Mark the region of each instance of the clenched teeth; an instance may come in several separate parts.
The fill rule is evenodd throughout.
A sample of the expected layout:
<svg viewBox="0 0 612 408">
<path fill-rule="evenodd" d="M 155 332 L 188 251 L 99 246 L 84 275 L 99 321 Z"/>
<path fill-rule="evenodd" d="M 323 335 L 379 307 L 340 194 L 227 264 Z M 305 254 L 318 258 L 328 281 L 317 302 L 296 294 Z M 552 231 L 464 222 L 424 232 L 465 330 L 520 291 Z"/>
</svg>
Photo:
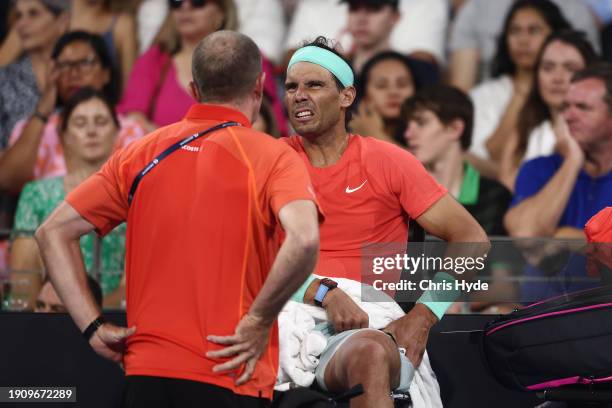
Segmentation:
<svg viewBox="0 0 612 408">
<path fill-rule="evenodd" d="M 296 117 L 301 118 L 308 117 L 313 115 L 311 111 L 301 111 L 303 112 L 298 112 L 296 115 Z"/>
</svg>

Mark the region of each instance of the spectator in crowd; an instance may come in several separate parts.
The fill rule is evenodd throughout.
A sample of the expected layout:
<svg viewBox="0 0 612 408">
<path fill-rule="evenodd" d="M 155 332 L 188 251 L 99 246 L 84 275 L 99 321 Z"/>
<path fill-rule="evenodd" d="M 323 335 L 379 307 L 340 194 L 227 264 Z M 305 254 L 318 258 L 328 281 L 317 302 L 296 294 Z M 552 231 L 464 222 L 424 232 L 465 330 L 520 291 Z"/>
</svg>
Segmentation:
<svg viewBox="0 0 612 408">
<path fill-rule="evenodd" d="M 119 129 L 119 123 L 112 104 L 106 95 L 90 88 L 82 88 L 69 101 L 62 112 L 59 127 L 67 168 L 66 176 L 42 179 L 26 184 L 20 197 L 15 220 L 15 229 L 10 256 L 10 268 L 14 271 L 34 271 L 43 269 L 37 244 L 32 234 L 64 199 L 68 193 L 74 189 L 92 174 L 98 171 L 112 153 Z M 124 267 L 125 247 L 125 223 L 99 242 L 97 237 L 91 234 L 82 237 L 80 243 L 81 251 L 86 268 L 90 274 L 99 274 L 102 291 L 105 297 L 105 304 L 118 306 L 123 295 L 124 288 L 121 284 Z M 31 279 L 39 279 L 42 275 L 29 275 Z M 98 245 L 100 260 L 95 259 Z M 32 287 L 37 285 L 34 281 Z"/>
<path fill-rule="evenodd" d="M 72 4 L 69 27 L 71 31 L 83 30 L 101 35 L 105 41 L 110 55 L 122 74 L 122 85 L 126 82 L 137 53 L 137 41 L 134 17 L 128 12 L 121 11 L 116 12 L 118 4 L 113 0 L 65 0 Z M 14 28 L 0 49 L 0 66 L 14 61 L 22 51 L 22 44 Z"/>
<path fill-rule="evenodd" d="M 397 1 L 342 0 L 343 2 L 348 3 L 349 7 L 347 29 L 353 40 L 352 47 L 346 55 L 356 73 L 360 73 L 365 63 L 377 54 L 391 49 L 390 38 L 393 30 L 400 17 Z"/>
<path fill-rule="evenodd" d="M 612 203 L 612 65 L 600 63 L 591 66 L 575 74 L 565 98 L 562 115 L 566 125 L 561 121 L 555 134 L 557 139 L 556 154 L 531 160 L 521 166 L 517 178 L 512 206 L 505 217 L 505 225 L 511 235 L 519 237 L 563 237 L 584 238 L 583 228 L 587 221 L 599 211 Z"/>
<path fill-rule="evenodd" d="M 447 85 L 436 85 L 424 88 L 407 100 L 402 108 L 402 119 L 406 122 L 404 135 L 410 151 L 422 162 L 431 175 L 456 198 L 480 224 L 488 235 L 505 235 L 505 229 L 503 225 L 503 218 L 512 197 L 510 192 L 495 180 L 484 177 L 468 162 L 464 160 L 464 152 L 470 147 L 473 124 L 473 106 L 468 96 L 458 89 Z"/>
<path fill-rule="evenodd" d="M 476 253 L 488 246 L 486 234 L 464 208 L 449 196 L 445 188 L 435 181 L 408 151 L 376 139 L 348 133 L 345 127 L 345 114 L 355 99 L 354 74 L 350 66 L 324 37 L 319 38 L 297 50 L 289 63 L 285 85 L 290 122 L 298 135 L 284 139 L 298 153 L 309 169 L 317 195 L 325 210 L 325 220 L 321 226 L 321 249 L 316 274 L 328 278 L 347 278 L 362 283 L 364 244 L 405 243 L 408 237 L 408 219 L 416 220 L 427 232 L 449 242 L 478 242 Z M 315 280 L 306 283 L 316 294 L 317 305 L 324 308 L 334 331 L 321 355 L 315 374 L 317 384 L 328 391 L 341 393 L 361 382 L 366 392 L 353 400 L 351 405 L 362 407 L 393 407 L 390 390 L 408 391 L 415 368 L 421 363 L 430 328 L 444 315 L 449 302 L 430 302 L 426 299 L 434 294 L 426 292 L 409 313 L 380 330 L 369 329 L 369 317 L 348 295 L 327 279 Z M 438 275 L 438 279 L 454 279 L 450 276 Z M 373 214 L 379 221 L 373 222 Z"/>
<path fill-rule="evenodd" d="M 318 210 L 306 166 L 287 145 L 249 128 L 260 108 L 264 81 L 260 52 L 252 39 L 232 31 L 219 31 L 208 36 L 194 49 L 192 94 L 200 103 L 192 107 L 182 121 L 161 129 L 114 155 L 99 172 L 75 189 L 35 234 L 53 285 L 82 333 L 99 355 L 124 364 L 127 377 L 123 405 L 127 407 L 225 406 L 260 407 L 271 400 L 278 366 L 278 333 L 273 327 L 279 311 L 311 273 L 318 255 Z M 72 248 L 81 235 L 97 230 L 102 235 L 126 219 L 129 236 L 126 265 L 128 285 L 127 314 L 129 329 L 105 322 L 86 287 L 84 265 Z M 281 244 L 276 233 L 282 226 L 285 238 Z M 163 161 L 151 171 L 142 170 Z"/>
<path fill-rule="evenodd" d="M 40 313 L 66 313 L 67 309 L 62 302 L 50 281 L 46 279 L 37 297 L 36 301 L 35 312 Z M 102 308 L 103 304 L 103 300 L 101 288 L 97 281 L 90 276 L 87 276 L 87 283 L 90 290 L 98 307 Z"/>
<path fill-rule="evenodd" d="M 452 84 L 467 92 L 480 81 L 489 77 L 504 19 L 515 0 L 466 0 L 460 9 L 452 26 L 449 43 L 450 53 L 450 80 Z M 578 30 L 586 32 L 592 45 L 596 46 L 599 42 L 598 33 L 592 16 L 589 10 L 582 1 L 572 0 L 552 0 L 562 11 L 565 18 L 569 20 L 572 26 Z"/>
<path fill-rule="evenodd" d="M 135 21 L 134 17 L 127 13 L 114 13 L 111 9 L 112 0 L 73 0 L 70 27 L 72 31 L 82 30 L 98 34 L 103 38 L 110 56 L 114 63 L 118 67 L 121 74 L 121 85 L 126 84 L 137 54 L 137 43 Z"/>
<path fill-rule="evenodd" d="M 189 84 L 192 78 L 191 65 L 192 54 L 199 41 L 209 34 L 218 30 L 235 30 L 237 26 L 236 9 L 233 0 L 207 1 L 188 1 L 172 0 L 170 4 L 172 11 L 167 19 L 155 45 L 137 60 L 119 106 L 119 111 L 137 120 L 149 131 L 180 120 L 195 101 L 189 93 Z"/>
<path fill-rule="evenodd" d="M 470 94 L 474 103 L 475 117 L 472 145 L 471 150 L 473 163 L 486 177 L 495 178 L 499 177 L 499 166 L 503 149 L 508 140 L 510 134 L 516 130 L 518 115 L 523 106 L 532 87 L 535 63 L 542 45 L 550 33 L 569 28 L 569 24 L 557 6 L 549 0 L 519 0 L 514 3 L 507 16 L 499 39 L 497 52 L 493 67 L 493 79 L 485 82 L 475 88 Z"/>
<path fill-rule="evenodd" d="M 67 170 L 62 153 L 62 145 L 58 136 L 59 111 L 56 107 L 61 107 L 79 88 L 88 87 L 104 91 L 113 103 L 117 100 L 118 90 L 118 78 L 102 38 L 94 34 L 78 31 L 67 33 L 59 39 L 52 52 L 53 64 L 45 81 L 46 85 L 36 105 L 35 113 L 28 119 L 17 123 L 11 135 L 10 146 L 0 158 L 0 187 L 18 192 L 28 180 L 50 177 L 63 176 Z M 116 147 L 123 147 L 144 135 L 144 130 L 137 122 L 120 116 L 120 131 Z"/>
<path fill-rule="evenodd" d="M 238 31 L 252 38 L 259 47 L 265 57 L 275 64 L 279 63 L 282 58 L 283 44 L 286 28 L 283 7 L 280 0 L 234 0 L 237 9 Z M 180 3 L 182 0 L 143 0 L 139 7 L 137 15 L 140 44 L 140 52 L 145 53 L 153 43 L 155 37 L 169 11 L 168 3 Z M 196 0 L 195 3 L 204 3 L 203 0 Z"/>
<path fill-rule="evenodd" d="M 421 84 L 415 68 L 415 60 L 393 51 L 387 51 L 376 55 L 365 64 L 356 84 L 358 98 L 357 111 L 353 112 L 349 127 L 355 133 L 365 136 L 370 136 L 397 144 L 404 145 L 404 140 L 398 132 L 398 128 L 402 103 L 409 97 L 413 95 L 415 91 Z"/>
<path fill-rule="evenodd" d="M 473 124 L 473 104 L 467 95 L 457 88 L 446 85 L 436 85 L 423 88 L 406 101 L 402 109 L 402 119 L 407 123 L 402 125 L 409 150 L 419 159 L 438 182 L 447 188 L 450 194 L 474 217 L 489 236 L 507 235 L 503 220 L 512 198 L 511 192 L 495 180 L 482 176 L 464 157 L 464 153 L 469 149 Z M 472 293 L 469 297 L 469 302 L 455 302 L 449 310 L 458 313 L 467 308 L 472 312 L 489 313 L 495 314 L 512 311 L 515 306 L 516 286 L 508 281 L 508 276 L 512 276 L 512 253 L 507 246 L 503 249 L 494 247 L 489 254 L 488 260 L 496 260 L 487 264 L 482 274 L 489 277 L 489 289 L 484 296 Z M 414 222 L 410 227 L 410 237 L 415 236 Z"/>
<path fill-rule="evenodd" d="M 7 147 L 10 132 L 17 121 L 33 113 L 39 98 L 48 83 L 49 61 L 54 44 L 68 27 L 68 12 L 69 0 L 18 0 L 15 5 L 16 9 L 15 29 L 19 37 L 23 53 L 18 60 L 0 69 L 0 152 Z"/>
<path fill-rule="evenodd" d="M 428 62 L 439 63 L 443 62 L 448 18 L 448 5 L 447 0 L 361 0 L 366 4 L 388 4 L 399 8 L 399 19 L 391 35 L 390 45 L 393 50 L 397 51 Z M 289 28 L 285 46 L 288 58 L 304 39 L 320 35 L 339 41 L 345 52 L 350 52 L 353 40 L 348 31 L 348 25 L 349 5 L 343 2 L 324 0 L 309 0 L 299 2 Z M 373 27 L 377 30 L 385 27 Z"/>
<path fill-rule="evenodd" d="M 68 16 L 69 0 L 17 0 L 14 9 L 15 19 L 12 32 L 4 43 L 0 54 L 6 54 L 5 46 L 9 48 L 6 62 L 19 58 L 14 62 L 0 68 L 0 160 L 4 159 L 11 129 L 17 121 L 32 114 L 35 110 L 40 95 L 47 86 L 50 55 L 55 42 L 68 26 Z M 0 229 L 11 229 L 16 202 L 15 197 L 6 193 L 6 186 L 0 183 Z M 6 250 L 8 242 L 0 236 L 0 266 L 6 264 Z M 0 170 L 0 178 L 8 176 L 5 170 Z"/>
<path fill-rule="evenodd" d="M 504 147 L 500 165 L 500 172 L 499 179 L 509 189 L 513 190 L 516 176 L 519 167 L 522 162 L 541 156 L 546 156 L 553 153 L 556 140 L 555 133 L 557 129 L 565 96 L 572 77 L 576 72 L 597 61 L 598 57 L 590 44 L 581 32 L 570 31 L 563 31 L 549 35 L 543 46 L 535 66 L 535 83 L 518 117 L 517 128 L 510 136 Z"/>
</svg>

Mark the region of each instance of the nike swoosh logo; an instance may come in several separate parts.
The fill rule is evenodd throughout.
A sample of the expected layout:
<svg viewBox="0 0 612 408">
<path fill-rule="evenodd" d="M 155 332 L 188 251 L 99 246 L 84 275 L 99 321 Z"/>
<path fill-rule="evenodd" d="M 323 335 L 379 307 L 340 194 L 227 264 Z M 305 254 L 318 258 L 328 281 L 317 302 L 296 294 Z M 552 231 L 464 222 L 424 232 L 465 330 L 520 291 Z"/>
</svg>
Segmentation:
<svg viewBox="0 0 612 408">
<path fill-rule="evenodd" d="M 354 192 L 362 188 L 367 182 L 367 180 L 365 180 L 361 185 L 353 189 L 351 189 L 348 185 L 346 188 L 345 192 L 349 194 Z"/>
</svg>

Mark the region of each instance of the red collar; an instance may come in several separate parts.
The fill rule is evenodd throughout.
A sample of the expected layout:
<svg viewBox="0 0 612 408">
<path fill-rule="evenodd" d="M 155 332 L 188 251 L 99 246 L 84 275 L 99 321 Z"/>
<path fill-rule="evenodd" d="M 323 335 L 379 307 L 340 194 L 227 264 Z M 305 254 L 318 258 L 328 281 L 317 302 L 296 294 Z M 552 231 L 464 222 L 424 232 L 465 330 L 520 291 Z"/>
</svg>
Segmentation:
<svg viewBox="0 0 612 408">
<path fill-rule="evenodd" d="M 235 109 L 219 105 L 205 104 L 193 104 L 185 116 L 185 119 L 194 120 L 209 120 L 230 121 L 234 121 L 239 123 L 243 126 L 250 128 L 252 126 L 250 122 L 243 113 Z"/>
</svg>

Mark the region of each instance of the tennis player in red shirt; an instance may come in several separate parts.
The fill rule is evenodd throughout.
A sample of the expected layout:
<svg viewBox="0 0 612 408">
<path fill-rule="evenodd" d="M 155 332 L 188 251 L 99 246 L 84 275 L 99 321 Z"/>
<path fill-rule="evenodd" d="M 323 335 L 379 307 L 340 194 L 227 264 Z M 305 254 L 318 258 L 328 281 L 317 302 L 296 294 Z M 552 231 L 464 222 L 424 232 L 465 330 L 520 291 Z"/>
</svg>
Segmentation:
<svg viewBox="0 0 612 408">
<path fill-rule="evenodd" d="M 278 365 L 278 337 L 275 320 L 282 307 L 313 270 L 318 251 L 318 210 L 307 170 L 297 154 L 287 145 L 250 128 L 261 106 L 264 78 L 259 50 L 251 39 L 237 32 L 219 31 L 205 38 L 194 51 L 192 94 L 201 103 L 193 106 L 182 121 L 160 129 L 112 156 L 102 169 L 70 193 L 66 199 L 35 234 L 54 287 L 84 336 L 98 354 L 124 364 L 127 377 L 123 403 L 124 408 L 219 407 L 265 407 L 271 398 Z M 127 224 L 126 252 L 127 318 L 129 329 L 105 322 L 87 287 L 85 270 L 79 248 L 79 237 L 94 230 L 102 236 L 126 220 Z M 287 237 L 279 248 L 277 233 L 280 226 Z"/>
<path fill-rule="evenodd" d="M 406 316 L 389 324 L 383 331 L 368 329 L 368 317 L 346 294 L 334 286 L 333 277 L 339 277 L 360 280 L 362 252 L 365 243 L 406 243 L 408 236 L 408 220 L 415 220 L 429 233 L 449 242 L 479 243 L 485 254 L 489 244 L 485 232 L 466 210 L 449 195 L 425 170 L 418 160 L 408 152 L 393 145 L 373 138 L 347 133 L 346 124 L 347 111 L 355 100 L 354 75 L 349 65 L 324 37 L 297 50 L 289 63 L 285 85 L 285 99 L 291 123 L 298 135 L 287 140 L 306 164 L 325 217 L 320 229 L 320 254 L 315 274 L 333 279 L 307 281 L 307 292 L 316 292 L 315 301 L 324 308 L 337 333 L 329 339 L 327 348 L 321 356 L 316 376 L 319 386 L 334 392 L 342 392 L 359 383 L 363 384 L 366 393 L 351 401 L 351 407 L 393 407 L 390 390 L 407 391 L 415 368 L 419 365 L 425 349 L 430 328 L 441 318 L 451 302 L 432 302 L 423 297 Z M 405 349 L 405 355 L 399 352 L 398 348 Z"/>
</svg>

